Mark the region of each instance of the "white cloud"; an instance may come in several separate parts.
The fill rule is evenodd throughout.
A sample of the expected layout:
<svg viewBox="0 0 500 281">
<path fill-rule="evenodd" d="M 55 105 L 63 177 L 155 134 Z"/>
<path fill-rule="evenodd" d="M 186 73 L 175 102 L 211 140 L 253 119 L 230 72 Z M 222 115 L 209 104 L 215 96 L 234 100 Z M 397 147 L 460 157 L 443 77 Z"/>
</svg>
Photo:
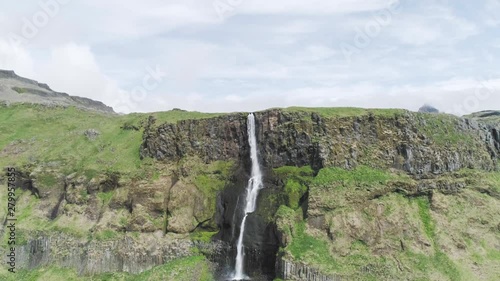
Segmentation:
<svg viewBox="0 0 500 281">
<path fill-rule="evenodd" d="M 209 6 L 203 1 L 194 1 L 190 0 L 182 1 L 175 1 L 169 0 L 165 1 L 155 0 L 142 1 L 139 5 L 137 1 L 127 0 L 111 0 L 105 1 L 92 0 L 88 1 L 82 1 L 82 6 L 90 17 L 97 21 L 89 26 L 93 29 L 98 29 L 113 36 L 138 37 L 159 33 L 183 26 L 193 24 L 197 24 L 216 23 L 215 15 L 211 12 Z M 101 12 L 95 13 L 96 8 Z"/>
<path fill-rule="evenodd" d="M 329 58 L 336 54 L 337 52 L 331 48 L 325 46 L 319 45 L 311 45 L 306 47 L 306 56 L 311 60 L 321 60 Z"/>
<path fill-rule="evenodd" d="M 34 75 L 34 63 L 29 51 L 21 46 L 17 46 L 13 44 L 9 41 L 0 39 L 0 69 L 14 70 L 18 73 L 29 77 Z"/>
<path fill-rule="evenodd" d="M 44 47 L 51 46 L 55 43 L 62 44 L 73 41 L 91 44 L 127 39 L 136 39 L 154 35 L 191 25 L 216 24 L 218 21 L 209 1 L 189 0 L 180 1 L 170 0 L 145 0 L 140 3 L 132 0 L 113 0 L 103 1 L 95 0 L 77 1 L 73 0 L 64 5 L 60 5 L 57 13 L 52 17 L 47 25 L 42 27 L 39 35 L 28 43 Z M 21 3 L 2 3 L 11 12 L 0 17 L 0 34 L 6 34 L 10 32 L 21 35 L 26 25 L 24 18 L 29 20 L 33 18 L 34 14 L 43 11 L 38 1 L 28 1 Z"/>
<path fill-rule="evenodd" d="M 500 1 L 498 0 L 486 0 L 484 7 L 484 9 L 482 15 L 484 21 L 486 25 L 494 27 L 500 25 Z"/>
<path fill-rule="evenodd" d="M 463 40 L 478 33 L 478 29 L 476 24 L 463 18 L 457 16 L 448 8 L 437 6 L 425 8 L 421 13 L 417 14 L 407 10 L 391 24 L 390 30 L 392 31 L 392 35 L 405 44 L 415 45 L 419 46 L 436 43 L 440 43 L 453 44 L 458 41 Z"/>
<path fill-rule="evenodd" d="M 403 44 L 420 45 L 424 45 L 432 42 L 441 37 L 442 35 L 441 31 L 434 26 L 429 23 L 418 23 L 410 19 L 407 19 L 398 26 L 397 36 Z"/>
<path fill-rule="evenodd" d="M 320 28 L 320 24 L 318 24 L 318 22 L 311 20 L 294 20 L 285 23 L 274 28 L 273 31 L 280 34 L 297 34 L 310 33 L 316 31 Z"/>
<path fill-rule="evenodd" d="M 234 16 L 220 23 L 212 0 L 146 0 L 140 3 L 132 0 L 87 1 L 71 1 L 30 43 L 15 48 L 6 41 L 10 32 L 18 32 L 22 27 L 22 17 L 30 17 L 38 8 L 38 1 L 4 2 L 0 14 L 0 68 L 13 69 L 20 74 L 49 84 L 56 90 L 100 100 L 122 111 L 150 111 L 167 110 L 175 107 L 203 111 L 246 111 L 291 105 L 321 106 L 402 107 L 416 109 L 426 101 L 444 109 L 458 100 L 467 100 L 474 91 L 477 77 L 484 76 L 493 81 L 500 75 L 494 64 L 500 56 L 492 15 L 474 20 L 474 14 L 491 14 L 499 0 L 486 0 L 490 3 L 473 11 L 465 10 L 453 1 L 401 1 L 401 12 L 393 15 L 391 23 L 383 28 L 379 34 L 348 63 L 338 47 L 341 42 L 352 42 L 356 35 L 356 28 L 365 28 L 366 24 L 374 21 L 374 12 L 385 9 L 397 0 L 287 0 L 243 0 L 235 7 Z M 154 68 L 158 65 L 167 75 L 163 82 L 141 99 L 132 96 L 132 90 L 141 84 L 148 67 Z M 500 101 L 495 97 L 481 102 L 479 109 L 485 109 Z"/>
<path fill-rule="evenodd" d="M 110 106 L 115 107 L 125 104 L 128 104 L 128 111 L 136 109 L 134 104 L 130 103 L 130 94 L 120 89 L 115 81 L 103 74 L 95 59 L 94 55 L 88 46 L 78 45 L 74 43 L 64 45 L 54 48 L 51 52 L 51 56 L 48 62 L 37 67 L 38 80 L 50 82 L 50 86 L 55 90 L 62 90 L 67 92 L 72 95 L 87 97 L 96 100 L 101 101 Z"/>
<path fill-rule="evenodd" d="M 383 9 L 398 1 L 399 0 L 329 0 L 331 1 L 315 0 L 306 1 L 300 0 L 277 0 L 273 1 L 263 0 L 242 0 L 243 4 L 238 9 L 238 13 L 255 14 L 283 14 L 306 15 L 345 14 L 351 13 L 371 11 Z"/>
</svg>

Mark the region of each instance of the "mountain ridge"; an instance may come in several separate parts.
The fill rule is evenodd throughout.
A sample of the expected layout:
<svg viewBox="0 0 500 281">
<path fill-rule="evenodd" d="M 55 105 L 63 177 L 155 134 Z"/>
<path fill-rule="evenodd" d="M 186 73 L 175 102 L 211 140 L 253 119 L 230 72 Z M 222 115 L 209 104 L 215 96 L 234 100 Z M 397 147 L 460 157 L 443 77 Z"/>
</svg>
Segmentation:
<svg viewBox="0 0 500 281">
<path fill-rule="evenodd" d="M 48 84 L 40 83 L 37 81 L 17 75 L 13 70 L 0 70 L 0 100 L 6 104 L 15 103 L 42 104 L 52 106 L 56 105 L 63 106 L 74 106 L 78 108 L 99 112 L 115 114 L 113 108 L 106 105 L 102 102 L 83 97 L 73 96 L 66 93 L 53 91 Z"/>
</svg>

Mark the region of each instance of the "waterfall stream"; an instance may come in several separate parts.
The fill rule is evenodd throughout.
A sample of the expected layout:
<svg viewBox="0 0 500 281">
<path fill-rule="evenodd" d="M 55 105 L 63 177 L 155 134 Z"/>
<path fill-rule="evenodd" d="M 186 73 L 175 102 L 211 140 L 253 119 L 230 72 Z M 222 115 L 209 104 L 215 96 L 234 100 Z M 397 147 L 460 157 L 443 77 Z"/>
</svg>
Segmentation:
<svg viewBox="0 0 500 281">
<path fill-rule="evenodd" d="M 248 141 L 250 146 L 251 168 L 251 176 L 248 182 L 246 193 L 244 216 L 241 223 L 239 237 L 237 243 L 237 253 L 234 273 L 232 279 L 233 280 L 249 280 L 249 278 L 244 271 L 244 237 L 246 221 L 248 214 L 253 213 L 256 209 L 257 198 L 259 191 L 263 188 L 262 175 L 258 160 L 256 135 L 255 130 L 255 118 L 254 114 L 249 114 L 247 119 L 248 137 Z"/>
</svg>

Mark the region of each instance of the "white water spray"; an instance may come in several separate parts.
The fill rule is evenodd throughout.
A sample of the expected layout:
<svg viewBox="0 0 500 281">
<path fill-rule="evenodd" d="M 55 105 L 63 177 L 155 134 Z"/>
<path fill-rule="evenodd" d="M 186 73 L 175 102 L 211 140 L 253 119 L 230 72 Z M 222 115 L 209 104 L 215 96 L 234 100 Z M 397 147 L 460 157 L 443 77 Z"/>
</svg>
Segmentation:
<svg viewBox="0 0 500 281">
<path fill-rule="evenodd" d="M 263 188 L 262 175 L 258 161 L 257 148 L 257 144 L 255 132 L 255 117 L 253 114 L 249 114 L 247 122 L 248 132 L 248 140 L 250 147 L 250 153 L 252 165 L 251 170 L 251 177 L 248 182 L 247 189 L 246 200 L 243 219 L 241 223 L 240 232 L 237 244 L 237 252 L 235 270 L 232 280 L 248 280 L 249 278 L 244 272 L 244 246 L 243 241 L 245 229 L 245 225 L 248 214 L 253 213 L 256 209 L 257 198 L 259 191 Z"/>
</svg>

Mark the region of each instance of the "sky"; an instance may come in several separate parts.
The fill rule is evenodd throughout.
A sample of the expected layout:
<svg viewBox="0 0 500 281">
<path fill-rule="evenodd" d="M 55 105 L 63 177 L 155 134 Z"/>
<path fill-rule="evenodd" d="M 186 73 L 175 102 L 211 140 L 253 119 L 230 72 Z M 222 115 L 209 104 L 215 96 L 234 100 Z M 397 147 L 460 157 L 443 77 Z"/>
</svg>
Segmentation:
<svg viewBox="0 0 500 281">
<path fill-rule="evenodd" d="M 274 107 L 302 106 L 313 107 L 333 107 L 402 108 L 416 110 L 424 104 L 430 104 L 445 112 L 461 115 L 482 110 L 500 109 L 500 0 L 272 0 L 105 0 L 26 0 L 22 1 L 3 1 L 0 5 L 0 69 L 14 70 L 18 74 L 50 85 L 54 90 L 101 101 L 122 113 L 164 111 L 176 108 L 206 112 L 256 111 Z"/>
</svg>

